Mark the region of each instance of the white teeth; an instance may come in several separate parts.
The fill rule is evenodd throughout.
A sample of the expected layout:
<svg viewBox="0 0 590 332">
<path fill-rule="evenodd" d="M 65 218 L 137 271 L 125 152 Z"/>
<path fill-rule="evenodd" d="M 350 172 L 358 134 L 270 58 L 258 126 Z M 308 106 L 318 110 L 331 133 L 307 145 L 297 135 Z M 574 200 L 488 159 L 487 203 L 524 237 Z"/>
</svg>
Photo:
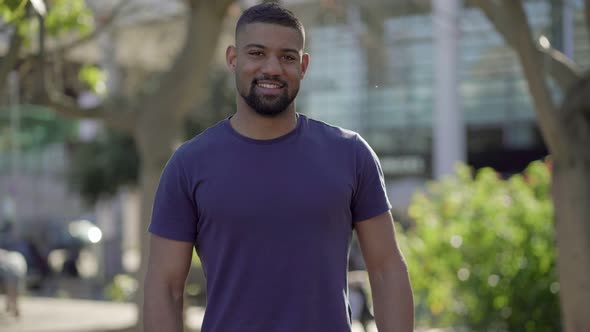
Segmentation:
<svg viewBox="0 0 590 332">
<path fill-rule="evenodd" d="M 273 84 L 259 83 L 258 85 L 264 88 L 268 88 L 272 89 L 276 88 L 280 88 L 280 85 Z"/>
</svg>

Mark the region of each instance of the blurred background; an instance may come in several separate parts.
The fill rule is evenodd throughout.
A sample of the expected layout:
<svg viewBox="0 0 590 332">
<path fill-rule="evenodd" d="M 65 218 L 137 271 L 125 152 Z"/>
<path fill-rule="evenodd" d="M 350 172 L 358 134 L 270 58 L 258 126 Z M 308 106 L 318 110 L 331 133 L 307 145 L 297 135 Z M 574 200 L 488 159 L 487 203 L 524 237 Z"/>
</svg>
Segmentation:
<svg viewBox="0 0 590 332">
<path fill-rule="evenodd" d="M 469 331 L 590 331 L 590 209 L 585 207 L 590 199 L 590 90 L 586 70 L 590 64 L 590 2 L 581 0 L 464 1 L 452 0 L 280 0 L 301 19 L 306 29 L 311 64 L 296 103 L 298 112 L 359 132 L 379 154 L 401 246 L 407 258 L 414 289 L 418 328 Z M 19 317 L 0 311 L 0 331 L 134 331 L 144 268 L 146 233 L 154 193 L 161 170 L 177 145 L 233 113 L 235 100 L 233 77 L 225 68 L 225 48 L 233 43 L 235 22 L 244 9 L 261 1 L 131 0 L 1 0 L 0 5 L 0 246 L 0 277 L 19 280 Z M 204 280 L 196 254 L 187 286 L 187 329 L 198 330 L 205 300 Z M 363 271 L 363 263 L 353 242 L 350 269 Z M 369 315 L 354 323 L 357 329 L 375 330 Z M 112 319 L 107 326 L 103 319 L 91 319 L 103 310 Z M 11 285 L 7 281 L 0 292 L 9 301 Z M 369 295 L 361 273 L 359 285 Z"/>
</svg>

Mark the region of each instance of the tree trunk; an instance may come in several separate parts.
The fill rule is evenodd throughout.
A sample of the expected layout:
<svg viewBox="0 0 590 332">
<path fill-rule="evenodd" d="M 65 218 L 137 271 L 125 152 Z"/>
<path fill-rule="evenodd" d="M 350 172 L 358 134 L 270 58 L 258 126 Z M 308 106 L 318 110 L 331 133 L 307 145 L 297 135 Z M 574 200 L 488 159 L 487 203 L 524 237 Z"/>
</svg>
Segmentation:
<svg viewBox="0 0 590 332">
<path fill-rule="evenodd" d="M 557 265 L 559 270 L 560 294 L 564 331 L 572 332 L 583 331 L 590 331 L 590 316 L 588 311 L 590 307 L 590 189 L 590 164 L 584 163 L 565 164 L 558 160 L 553 165 L 552 187 L 555 210 L 556 236 L 558 251 Z M 578 151 L 589 150 L 583 147 Z"/>
<path fill-rule="evenodd" d="M 557 71 L 547 70 L 543 64 L 543 59 L 533 41 L 532 33 L 524 11 L 522 2 L 509 0 L 499 1 L 471 0 L 481 8 L 508 43 L 517 53 L 525 75 L 543 136 L 553 159 L 552 194 L 555 210 L 555 223 L 557 250 L 557 265 L 560 283 L 560 295 L 563 327 L 566 332 L 590 331 L 590 316 L 587 311 L 590 306 L 590 152 L 587 145 L 590 140 L 590 73 L 583 77 L 578 76 L 573 67 L 562 63 Z M 562 91 L 567 92 L 562 107 L 557 108 L 545 79 L 545 74 L 551 74 L 560 85 Z"/>
<path fill-rule="evenodd" d="M 569 332 L 590 331 L 590 315 L 588 315 L 590 304 L 590 152 L 587 145 L 590 140 L 590 72 L 574 84 L 565 96 L 564 103 L 557 117 L 559 124 L 565 129 L 564 142 L 567 149 L 555 155 L 552 182 L 552 194 L 555 208 L 556 236 L 558 251 L 558 266 L 560 282 L 560 296 L 562 308 L 564 329 Z"/>
</svg>

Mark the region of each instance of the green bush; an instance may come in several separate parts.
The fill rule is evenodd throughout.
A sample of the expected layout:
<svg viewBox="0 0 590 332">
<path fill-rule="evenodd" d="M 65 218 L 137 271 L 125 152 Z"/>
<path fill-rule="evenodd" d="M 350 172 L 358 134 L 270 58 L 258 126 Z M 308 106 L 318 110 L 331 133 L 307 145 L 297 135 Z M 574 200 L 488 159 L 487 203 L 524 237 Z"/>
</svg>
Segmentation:
<svg viewBox="0 0 590 332">
<path fill-rule="evenodd" d="M 68 178 L 70 187 L 81 194 L 88 203 L 92 204 L 104 197 L 110 197 L 116 195 L 120 187 L 124 185 L 137 185 L 140 161 L 135 142 L 130 135 L 110 130 L 92 142 L 80 142 L 72 146 L 72 156 Z"/>
<path fill-rule="evenodd" d="M 408 262 L 417 305 L 417 323 L 433 326 L 463 327 L 475 331 L 560 331 L 560 314 L 554 243 L 553 212 L 549 189 L 550 173 L 547 165 L 541 162 L 533 162 L 524 173 L 503 181 L 493 169 L 482 169 L 474 176 L 467 166 L 459 166 L 455 176 L 429 184 L 425 193 L 415 194 L 409 212 L 416 224 L 400 235 L 400 244 Z"/>
</svg>

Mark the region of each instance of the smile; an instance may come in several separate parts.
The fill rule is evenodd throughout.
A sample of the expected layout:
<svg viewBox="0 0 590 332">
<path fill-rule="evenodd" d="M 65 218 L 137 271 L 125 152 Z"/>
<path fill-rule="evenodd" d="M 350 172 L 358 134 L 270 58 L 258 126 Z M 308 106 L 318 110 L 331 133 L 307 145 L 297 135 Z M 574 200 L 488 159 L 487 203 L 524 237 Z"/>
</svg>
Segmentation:
<svg viewBox="0 0 590 332">
<path fill-rule="evenodd" d="M 281 85 L 276 84 L 260 83 L 257 85 L 264 88 L 274 89 L 278 89 L 281 88 Z"/>
<path fill-rule="evenodd" d="M 257 80 L 256 83 L 257 86 L 262 88 L 269 89 L 280 89 L 284 87 L 286 85 L 285 84 L 279 81 L 261 80 Z"/>
</svg>

